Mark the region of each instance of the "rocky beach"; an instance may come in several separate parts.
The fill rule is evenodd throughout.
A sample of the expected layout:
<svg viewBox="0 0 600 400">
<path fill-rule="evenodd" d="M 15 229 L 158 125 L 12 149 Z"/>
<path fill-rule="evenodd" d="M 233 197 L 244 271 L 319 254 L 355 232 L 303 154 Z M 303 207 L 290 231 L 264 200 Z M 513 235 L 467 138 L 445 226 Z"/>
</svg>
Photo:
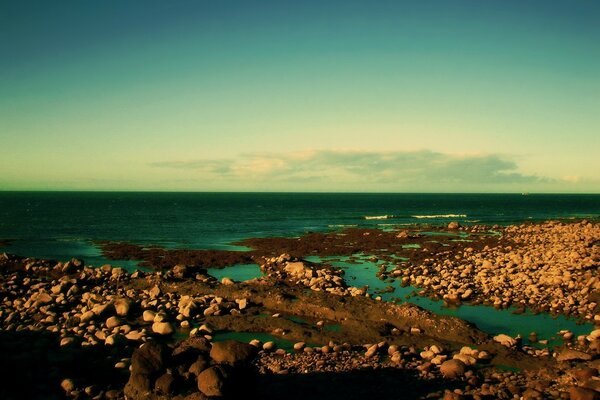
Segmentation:
<svg viewBox="0 0 600 400">
<path fill-rule="evenodd" d="M 377 393 L 381 398 L 506 399 L 596 399 L 600 390 L 600 331 L 598 266 L 600 262 L 600 223 L 584 221 L 572 222 L 554 221 L 505 226 L 467 225 L 396 227 L 392 229 L 349 228 L 323 233 L 310 233 L 294 238 L 254 238 L 237 243 L 250 248 L 246 252 L 145 247 L 131 243 L 105 241 L 99 244 L 107 258 L 138 261 L 142 269 L 133 271 L 111 265 L 92 266 L 79 259 L 55 261 L 0 254 L 0 345 L 4 357 L 0 398 L 186 399 L 219 398 L 361 398 Z M 487 332 L 459 318 L 435 314 L 407 301 L 387 301 L 368 287 L 347 279 L 348 271 L 335 266 L 327 257 L 357 258 L 359 254 L 378 262 L 377 280 L 416 288 L 415 296 L 441 301 L 448 307 L 467 305 L 566 316 L 588 324 L 590 330 L 580 336 L 564 328 L 556 333 L 561 343 L 554 344 L 530 331 L 526 338 Z M 210 276 L 209 268 L 234 268 L 241 263 L 259 264 L 260 275 L 246 281 Z"/>
</svg>

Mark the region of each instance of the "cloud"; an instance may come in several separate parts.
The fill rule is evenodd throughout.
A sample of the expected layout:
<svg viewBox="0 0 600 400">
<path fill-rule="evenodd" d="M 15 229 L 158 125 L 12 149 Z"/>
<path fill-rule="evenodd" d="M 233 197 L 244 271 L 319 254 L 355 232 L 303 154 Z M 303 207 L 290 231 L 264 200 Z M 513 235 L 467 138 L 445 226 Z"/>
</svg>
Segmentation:
<svg viewBox="0 0 600 400">
<path fill-rule="evenodd" d="M 497 155 L 458 155 L 429 151 L 391 151 L 385 152 L 363 151 L 316 150 L 310 151 L 279 153 L 252 153 L 240 154 L 237 158 L 181 161 L 163 161 L 151 163 L 151 167 L 184 170 L 200 179 L 218 179 L 232 183 L 239 182 L 270 183 L 276 185 L 298 185 L 305 189 L 307 185 L 329 187 L 333 190 L 342 189 L 353 185 L 357 187 L 362 184 L 370 188 L 377 187 L 393 190 L 447 189 L 455 187 L 459 190 L 476 186 L 482 187 L 547 184 L 556 180 L 522 173 L 514 161 Z"/>
</svg>

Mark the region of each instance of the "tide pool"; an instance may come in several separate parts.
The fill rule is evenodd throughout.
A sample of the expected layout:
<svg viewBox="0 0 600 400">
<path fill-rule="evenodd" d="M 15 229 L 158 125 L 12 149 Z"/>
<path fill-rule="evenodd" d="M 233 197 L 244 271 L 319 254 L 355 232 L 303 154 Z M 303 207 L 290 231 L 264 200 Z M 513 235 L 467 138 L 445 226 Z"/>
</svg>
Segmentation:
<svg viewBox="0 0 600 400">
<path fill-rule="evenodd" d="M 474 324 L 483 331 L 491 335 L 503 333 L 513 336 L 521 335 L 525 341 L 531 332 L 536 332 L 539 339 L 548 339 L 550 345 L 560 345 L 562 341 L 557 334 L 560 330 L 569 330 L 578 335 L 587 334 L 594 329 L 593 324 L 579 324 L 576 320 L 562 316 L 553 316 L 546 313 L 534 314 L 527 312 L 520 314 L 515 313 L 515 309 L 497 309 L 491 306 L 464 304 L 458 307 L 445 307 L 443 300 L 433 300 L 429 298 L 416 295 L 421 289 L 411 286 L 402 287 L 399 280 L 393 279 L 380 280 L 376 275 L 382 264 L 390 264 L 381 260 L 375 262 L 370 260 L 371 256 L 360 254 L 356 254 L 350 257 L 337 257 L 333 256 L 325 257 L 312 256 L 304 258 L 308 262 L 325 262 L 337 268 L 341 268 L 345 271 L 344 278 L 348 285 L 359 287 L 368 286 L 368 291 L 372 296 L 380 295 L 384 301 L 391 301 L 410 302 L 439 315 L 454 316 Z M 385 292 L 390 286 L 395 290 L 391 292 Z"/>
</svg>

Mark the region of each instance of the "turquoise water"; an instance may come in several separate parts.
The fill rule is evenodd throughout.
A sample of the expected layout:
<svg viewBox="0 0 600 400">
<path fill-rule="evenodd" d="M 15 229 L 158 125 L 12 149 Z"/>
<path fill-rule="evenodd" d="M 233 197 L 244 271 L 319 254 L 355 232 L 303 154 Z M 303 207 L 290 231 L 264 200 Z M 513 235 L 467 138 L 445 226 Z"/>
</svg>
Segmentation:
<svg viewBox="0 0 600 400">
<path fill-rule="evenodd" d="M 237 264 L 237 265 L 225 267 L 226 268 L 208 268 L 207 270 L 208 274 L 216 278 L 220 281 L 222 278 L 227 277 L 234 280 L 234 281 L 241 282 L 257 278 L 263 275 L 260 269 L 260 266 L 256 264 Z"/>
<path fill-rule="evenodd" d="M 381 296 L 383 300 L 390 301 L 400 300 L 409 302 L 440 315 L 454 316 L 473 323 L 482 330 L 492 335 L 503 333 L 513 336 L 521 335 L 525 340 L 531 332 L 538 332 L 538 339 L 549 339 L 551 344 L 561 344 L 557 337 L 557 332 L 564 329 L 572 330 L 576 335 L 587 334 L 594 328 L 592 324 L 579 324 L 574 320 L 562 316 L 554 317 L 548 314 L 540 314 L 534 315 L 530 313 L 515 314 L 513 309 L 497 309 L 490 306 L 465 304 L 455 308 L 445 307 L 443 301 L 415 295 L 420 289 L 412 286 L 401 287 L 400 280 L 389 280 L 383 281 L 376 277 L 379 267 L 386 262 L 381 261 L 375 262 L 369 261 L 369 256 L 361 255 L 354 255 L 351 262 L 349 257 L 325 257 L 311 256 L 304 259 L 313 262 L 326 262 L 335 267 L 345 269 L 344 278 L 349 285 L 359 287 L 369 286 L 368 292 L 375 296 Z M 379 293 L 391 285 L 395 290 L 390 293 Z M 356 264 L 356 257 L 361 261 Z"/>
</svg>

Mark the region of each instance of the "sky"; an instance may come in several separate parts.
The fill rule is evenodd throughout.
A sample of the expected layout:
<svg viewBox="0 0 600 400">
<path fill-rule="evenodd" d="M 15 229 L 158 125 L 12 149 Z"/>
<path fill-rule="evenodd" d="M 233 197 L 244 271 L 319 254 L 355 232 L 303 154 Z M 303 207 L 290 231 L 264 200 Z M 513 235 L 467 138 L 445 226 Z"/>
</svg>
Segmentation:
<svg viewBox="0 0 600 400">
<path fill-rule="evenodd" d="M 365 192 L 535 192 L 600 193 L 600 2 L 593 0 L 547 0 L 284 1 L 214 1 L 96 0 L 58 1 L 0 0 L 0 190 L 320 191 Z"/>
</svg>

